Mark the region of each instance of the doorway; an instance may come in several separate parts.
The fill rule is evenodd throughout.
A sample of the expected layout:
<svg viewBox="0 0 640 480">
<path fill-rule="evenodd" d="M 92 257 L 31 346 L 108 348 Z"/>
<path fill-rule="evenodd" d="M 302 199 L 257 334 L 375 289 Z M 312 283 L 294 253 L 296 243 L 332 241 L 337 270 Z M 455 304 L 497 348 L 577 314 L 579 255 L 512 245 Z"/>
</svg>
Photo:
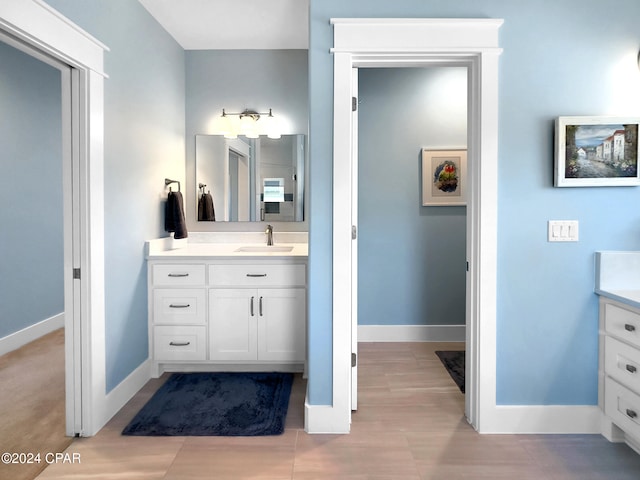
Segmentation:
<svg viewBox="0 0 640 480">
<path fill-rule="evenodd" d="M 70 436 L 91 436 L 111 417 L 106 400 L 104 346 L 104 297 L 103 158 L 103 96 L 104 76 L 102 72 L 105 47 L 47 5 L 40 2 L 24 2 L 20 0 L 4 0 L 0 5 L 0 40 L 61 70 L 62 88 L 64 251 L 64 301 L 66 341 L 65 348 L 66 433 Z"/>
<path fill-rule="evenodd" d="M 74 362 L 80 352 L 74 344 L 73 322 L 66 321 L 73 318 L 74 284 L 64 276 L 65 264 L 71 264 L 73 228 L 70 209 L 73 197 L 70 158 L 72 140 L 69 125 L 71 121 L 71 108 L 70 88 L 71 68 L 63 62 L 48 56 L 8 35 L 0 33 L 8 77 L 5 86 L 12 88 L 11 103 L 15 108 L 11 124 L 7 124 L 11 137 L 9 145 L 9 161 L 18 163 L 12 167 L 7 166 L 9 187 L 4 192 L 15 190 L 11 199 L 6 198 L 4 203 L 7 207 L 17 200 L 21 207 L 6 210 L 20 213 L 10 222 L 4 221 L 12 226 L 8 239 L 15 265 L 4 266 L 14 274 L 13 289 L 18 289 L 8 301 L 9 315 L 29 323 L 19 332 L 24 334 L 25 340 L 38 340 L 33 336 L 47 333 L 62 326 L 65 349 L 65 384 L 66 426 L 62 434 L 73 436 L 82 423 L 73 406 L 81 400 L 75 396 L 80 387 L 79 380 L 74 377 Z M 21 299 L 25 295 L 31 295 L 30 299 Z"/>
<path fill-rule="evenodd" d="M 358 68 L 357 136 L 358 144 L 358 178 L 353 187 L 356 191 L 358 232 L 357 238 L 358 260 L 358 327 L 361 341 L 385 342 L 392 341 L 454 341 L 464 341 L 466 286 L 466 205 L 459 205 L 462 191 L 466 192 L 466 180 L 458 173 L 459 187 L 449 196 L 441 196 L 437 205 L 423 205 L 423 192 L 431 193 L 430 183 L 422 184 L 422 151 L 467 150 L 467 69 L 463 67 L 426 67 L 422 68 Z"/>
<path fill-rule="evenodd" d="M 467 211 L 467 246 L 466 307 L 467 391 L 464 414 L 477 431 L 483 432 L 485 418 L 489 418 L 495 409 L 495 328 L 497 213 L 497 185 L 494 173 L 497 167 L 497 92 L 499 48 L 497 34 L 503 20 L 477 19 L 334 19 L 334 53 L 333 258 L 333 409 L 338 410 L 342 422 L 350 422 L 353 389 L 352 380 L 352 345 L 357 319 L 357 298 L 353 297 L 353 286 L 357 281 L 357 269 L 353 266 L 354 234 L 357 229 L 357 199 L 353 198 L 355 136 L 352 108 L 354 73 L 359 67 L 398 67 L 455 66 L 468 68 L 469 101 L 468 124 L 469 193 Z"/>
</svg>

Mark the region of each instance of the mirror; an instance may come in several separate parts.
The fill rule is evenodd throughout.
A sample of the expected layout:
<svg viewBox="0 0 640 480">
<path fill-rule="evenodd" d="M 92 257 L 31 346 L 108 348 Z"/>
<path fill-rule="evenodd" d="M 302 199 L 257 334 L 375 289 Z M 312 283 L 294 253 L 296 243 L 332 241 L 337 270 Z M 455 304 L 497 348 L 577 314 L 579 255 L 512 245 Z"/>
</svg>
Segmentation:
<svg viewBox="0 0 640 480">
<path fill-rule="evenodd" d="M 240 136 L 236 139 L 227 139 L 220 135 L 196 135 L 196 183 L 197 190 L 196 218 L 202 222 L 225 221 L 231 222 L 246 221 L 283 222 L 304 220 L 304 196 L 305 136 L 301 134 L 295 135 L 284 135 L 279 139 L 271 139 L 264 137 L 253 139 Z"/>
</svg>

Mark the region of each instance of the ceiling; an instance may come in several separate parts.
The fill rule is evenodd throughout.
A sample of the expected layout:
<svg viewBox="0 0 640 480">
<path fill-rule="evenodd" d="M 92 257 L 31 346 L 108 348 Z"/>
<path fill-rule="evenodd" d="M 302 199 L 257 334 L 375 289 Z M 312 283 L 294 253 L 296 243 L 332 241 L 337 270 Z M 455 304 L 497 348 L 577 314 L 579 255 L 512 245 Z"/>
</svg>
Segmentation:
<svg viewBox="0 0 640 480">
<path fill-rule="evenodd" d="M 308 49 L 308 18 L 309 0 L 138 0 L 150 13 L 185 50 L 218 49 Z"/>
</svg>

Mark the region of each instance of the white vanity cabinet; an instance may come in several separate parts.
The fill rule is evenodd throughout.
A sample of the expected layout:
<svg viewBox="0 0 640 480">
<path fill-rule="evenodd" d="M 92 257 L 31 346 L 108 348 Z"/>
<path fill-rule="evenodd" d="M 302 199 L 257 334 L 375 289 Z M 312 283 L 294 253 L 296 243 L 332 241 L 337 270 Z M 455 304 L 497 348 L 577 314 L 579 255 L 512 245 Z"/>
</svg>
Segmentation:
<svg viewBox="0 0 640 480">
<path fill-rule="evenodd" d="M 604 415 L 603 435 L 611 441 L 626 441 L 636 449 L 640 446 L 640 309 L 600 296 L 600 336 L 599 369 L 599 403 Z"/>
<path fill-rule="evenodd" d="M 304 265 L 236 263 L 236 264 L 209 265 L 210 286 L 215 287 L 209 290 L 209 350 L 211 359 L 222 360 L 295 362 L 304 362 L 305 348 L 305 286 L 306 270 Z"/>
<path fill-rule="evenodd" d="M 154 376 L 158 376 L 164 371 L 276 370 L 287 371 L 303 371 L 306 357 L 306 258 L 245 258 L 149 259 L 149 324 L 150 354 Z"/>
</svg>

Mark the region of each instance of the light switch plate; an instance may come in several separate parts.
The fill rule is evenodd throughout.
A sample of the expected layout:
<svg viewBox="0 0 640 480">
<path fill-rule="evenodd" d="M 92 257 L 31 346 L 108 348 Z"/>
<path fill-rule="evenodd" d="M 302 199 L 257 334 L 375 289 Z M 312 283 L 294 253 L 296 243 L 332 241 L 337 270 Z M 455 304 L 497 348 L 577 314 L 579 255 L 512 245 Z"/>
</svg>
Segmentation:
<svg viewBox="0 0 640 480">
<path fill-rule="evenodd" d="M 576 220 L 550 220 L 548 223 L 548 242 L 577 242 L 579 239 L 579 222 Z"/>
</svg>

